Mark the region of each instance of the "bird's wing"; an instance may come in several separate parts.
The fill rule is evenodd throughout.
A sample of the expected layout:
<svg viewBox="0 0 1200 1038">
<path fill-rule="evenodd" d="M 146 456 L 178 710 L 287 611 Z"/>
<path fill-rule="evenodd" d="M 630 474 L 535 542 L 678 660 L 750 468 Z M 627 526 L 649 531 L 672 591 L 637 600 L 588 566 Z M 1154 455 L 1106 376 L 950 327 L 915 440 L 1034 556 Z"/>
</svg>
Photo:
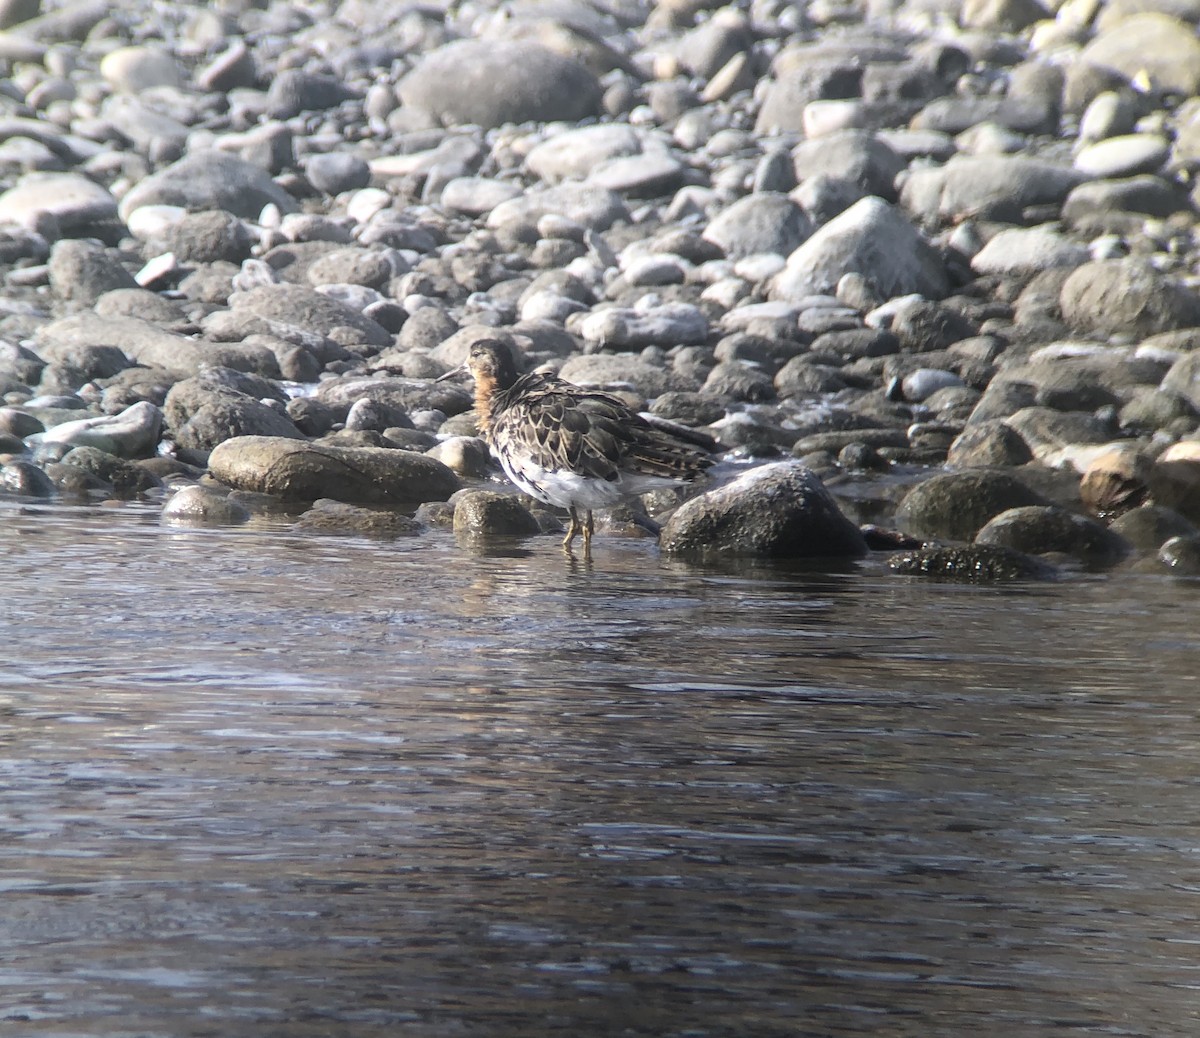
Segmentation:
<svg viewBox="0 0 1200 1038">
<path fill-rule="evenodd" d="M 583 389 L 547 376 L 541 376 L 523 387 L 520 381 L 514 387 L 507 406 L 493 419 L 493 434 L 498 450 L 513 449 L 529 455 L 538 465 L 549 470 L 568 469 L 579 474 L 615 482 L 623 470 L 676 479 L 690 479 L 702 471 L 712 462 L 707 452 L 672 436 L 669 432 L 650 425 L 622 401 L 607 394 Z"/>
</svg>

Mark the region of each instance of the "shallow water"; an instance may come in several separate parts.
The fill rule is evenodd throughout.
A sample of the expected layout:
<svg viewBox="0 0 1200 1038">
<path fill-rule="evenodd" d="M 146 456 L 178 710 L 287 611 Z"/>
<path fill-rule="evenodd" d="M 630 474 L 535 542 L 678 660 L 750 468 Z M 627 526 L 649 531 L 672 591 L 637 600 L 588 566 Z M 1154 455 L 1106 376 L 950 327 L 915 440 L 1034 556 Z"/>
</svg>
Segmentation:
<svg viewBox="0 0 1200 1038">
<path fill-rule="evenodd" d="M 567 563 L 551 538 L 480 548 L 438 533 L 392 543 L 295 536 L 279 525 L 215 531 L 160 527 L 154 509 L 31 508 L 1 501 L 0 702 L 0 1035 L 76 1036 L 654 1035 L 1196 1035 L 1200 1018 L 1200 653 L 1195 584 L 1135 573 L 1008 589 L 930 584 L 888 576 L 874 560 L 834 574 L 791 567 L 701 569 L 661 560 L 650 542 L 598 536 L 594 566 Z"/>
</svg>

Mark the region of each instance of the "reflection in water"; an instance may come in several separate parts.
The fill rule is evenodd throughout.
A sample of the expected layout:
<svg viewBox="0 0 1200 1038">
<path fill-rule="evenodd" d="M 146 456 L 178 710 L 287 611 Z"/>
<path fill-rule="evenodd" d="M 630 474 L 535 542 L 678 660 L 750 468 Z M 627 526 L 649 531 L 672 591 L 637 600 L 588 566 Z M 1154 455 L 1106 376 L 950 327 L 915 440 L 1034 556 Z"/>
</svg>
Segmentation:
<svg viewBox="0 0 1200 1038">
<path fill-rule="evenodd" d="M 160 529 L 152 513 L 56 510 L 29 516 L 3 505 L 0 689 L 0 1033 L 27 1035 L 728 1035 L 1195 1034 L 1200 1003 L 1196 929 L 1200 868 L 1194 586 L 1138 575 L 1002 591 L 897 580 L 870 562 L 846 573 L 782 567 L 718 571 L 663 562 L 645 541 L 604 540 L 590 568 L 564 560 L 553 538 L 468 553 L 444 533 L 393 543 L 294 537 L 281 526 L 224 532 Z"/>
</svg>

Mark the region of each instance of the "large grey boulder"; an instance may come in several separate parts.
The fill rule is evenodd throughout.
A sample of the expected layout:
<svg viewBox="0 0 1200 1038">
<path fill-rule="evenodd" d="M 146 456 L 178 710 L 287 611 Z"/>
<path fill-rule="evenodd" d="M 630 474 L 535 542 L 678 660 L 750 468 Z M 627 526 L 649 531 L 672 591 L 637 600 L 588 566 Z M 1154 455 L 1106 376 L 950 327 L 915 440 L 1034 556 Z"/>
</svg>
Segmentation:
<svg viewBox="0 0 1200 1038">
<path fill-rule="evenodd" d="M 403 105 L 421 112 L 432 124 L 450 126 L 473 124 L 488 130 L 507 123 L 566 121 L 571 123 L 598 114 L 601 92 L 599 81 L 584 64 L 532 42 L 476 39 L 454 41 L 426 55 L 400 83 L 398 90 Z"/>
<path fill-rule="evenodd" d="M 817 475 L 798 462 L 770 463 L 746 473 L 730 483 L 685 502 L 671 516 L 662 530 L 661 547 L 665 553 L 700 558 L 720 558 L 732 555 L 763 557 L 861 557 L 868 550 L 859 528 L 844 515 Z"/>
<path fill-rule="evenodd" d="M 247 219 L 257 219 L 265 206 L 274 205 L 283 213 L 295 212 L 297 205 L 292 196 L 274 181 L 267 170 L 235 156 L 217 151 L 202 151 L 187 156 L 142 180 L 125 194 L 119 203 L 119 214 L 124 221 L 137 208 L 148 205 L 174 205 L 193 211 L 222 210 Z"/>
<path fill-rule="evenodd" d="M 1074 327 L 1106 334 L 1129 333 L 1143 337 L 1166 331 L 1200 325 L 1200 296 L 1139 258 L 1092 261 L 1075 269 L 1062 285 L 1060 303 L 1064 319 Z"/>
<path fill-rule="evenodd" d="M 848 273 L 862 274 L 884 298 L 916 293 L 931 298 L 941 298 L 950 291 L 950 283 L 941 256 L 924 239 L 899 210 L 876 196 L 859 201 L 817 231 L 788 257 L 786 268 L 773 279 L 769 297 L 778 300 L 799 300 L 814 294 L 832 294 L 842 276 Z"/>
<path fill-rule="evenodd" d="M 1074 188 L 1087 179 L 1087 175 L 1066 165 L 1021 155 L 958 155 L 942 166 L 910 170 L 901 190 L 901 201 L 905 209 L 927 222 L 955 222 L 969 218 L 1020 222 L 1025 208 L 1044 205 L 1060 205 Z"/>
<path fill-rule="evenodd" d="M 179 377 L 189 377 L 208 367 L 221 366 L 259 373 L 268 377 L 279 377 L 278 360 L 266 346 L 238 343 L 222 343 L 190 338 L 167 331 L 146 320 L 125 316 L 103 316 L 89 311 L 66 317 L 38 328 L 34 347 L 46 360 L 68 355 L 75 347 L 90 350 L 103 346 L 120 350 L 131 360 L 148 367 L 154 367 Z"/>
<path fill-rule="evenodd" d="M 759 253 L 774 253 L 787 257 L 809 237 L 813 229 L 812 221 L 799 206 L 785 194 L 772 192 L 756 192 L 739 199 L 716 215 L 704 230 L 702 237 L 720 247 L 728 258 L 740 258 Z"/>
<path fill-rule="evenodd" d="M 1130 545 L 1098 521 L 1057 506 L 1024 506 L 1004 511 L 987 522 L 976 535 L 975 543 L 1006 546 L 1030 554 L 1060 553 L 1070 556 L 1085 564 L 1098 565 L 1112 564 L 1130 551 Z"/>
<path fill-rule="evenodd" d="M 995 516 L 1009 509 L 1029 505 L 1050 505 L 1048 501 L 1015 476 L 1002 471 L 982 469 L 938 474 L 914 486 L 905 496 L 897 510 L 896 519 L 901 528 L 919 537 L 942 538 L 953 540 L 970 541 L 985 524 Z"/>
<path fill-rule="evenodd" d="M 320 445 L 277 437 L 246 436 L 227 440 L 214 449 L 208 462 L 212 477 L 237 489 L 266 493 L 288 500 L 316 500 L 322 498 L 361 503 L 408 503 L 444 500 L 460 488 L 458 479 L 448 467 L 429 457 L 408 451 L 371 447 L 349 447 Z"/>
<path fill-rule="evenodd" d="M 188 449 L 206 451 L 233 437 L 265 436 L 299 439 L 305 438 L 278 402 L 273 406 L 254 396 L 222 381 L 219 372 L 207 373 L 179 382 L 168 393 L 164 408 L 165 415 L 178 445 Z"/>
<path fill-rule="evenodd" d="M 292 324 L 329 337 L 345 345 L 357 342 L 376 347 L 389 346 L 393 340 L 392 334 L 359 310 L 339 300 L 303 285 L 281 283 L 258 286 L 247 291 L 234 293 L 230 298 L 230 304 L 234 311 L 244 311 L 269 321 L 278 321 Z"/>
</svg>

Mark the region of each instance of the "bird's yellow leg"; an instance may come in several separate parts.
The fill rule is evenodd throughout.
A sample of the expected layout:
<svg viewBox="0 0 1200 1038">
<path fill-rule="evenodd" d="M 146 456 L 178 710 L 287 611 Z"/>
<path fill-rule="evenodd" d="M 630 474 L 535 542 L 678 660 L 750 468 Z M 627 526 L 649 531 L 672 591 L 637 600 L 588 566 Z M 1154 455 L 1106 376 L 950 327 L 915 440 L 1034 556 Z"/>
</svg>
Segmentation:
<svg viewBox="0 0 1200 1038">
<path fill-rule="evenodd" d="M 581 529 L 577 512 L 574 507 L 568 509 L 570 518 L 568 529 L 565 538 L 562 543 L 562 547 L 567 553 L 571 553 L 573 541 L 579 533 Z M 585 546 L 587 542 L 587 535 L 585 532 Z"/>
<path fill-rule="evenodd" d="M 591 560 L 591 543 L 594 526 L 594 519 L 592 511 L 589 509 L 586 513 L 586 517 L 583 526 L 583 539 L 585 559 Z"/>
</svg>

